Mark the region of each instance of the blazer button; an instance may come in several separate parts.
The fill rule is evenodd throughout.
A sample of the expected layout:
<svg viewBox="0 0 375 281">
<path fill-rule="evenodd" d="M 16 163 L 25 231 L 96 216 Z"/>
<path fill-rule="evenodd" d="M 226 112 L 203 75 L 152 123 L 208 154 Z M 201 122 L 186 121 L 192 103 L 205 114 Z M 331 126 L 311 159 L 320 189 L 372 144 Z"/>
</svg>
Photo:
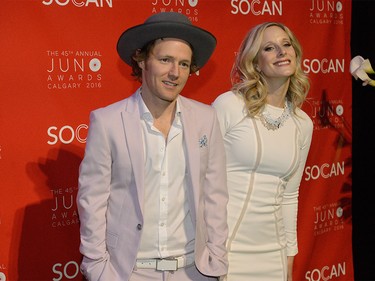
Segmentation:
<svg viewBox="0 0 375 281">
<path fill-rule="evenodd" d="M 142 225 L 140 224 L 138 224 L 137 227 L 138 230 L 141 230 L 142 229 Z"/>
</svg>

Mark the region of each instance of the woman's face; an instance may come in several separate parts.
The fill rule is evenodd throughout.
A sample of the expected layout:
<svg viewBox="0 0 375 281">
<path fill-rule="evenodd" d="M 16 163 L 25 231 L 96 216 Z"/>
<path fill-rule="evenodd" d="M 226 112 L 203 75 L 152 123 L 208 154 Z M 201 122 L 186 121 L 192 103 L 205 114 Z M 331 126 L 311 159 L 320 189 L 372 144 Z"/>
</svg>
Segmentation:
<svg viewBox="0 0 375 281">
<path fill-rule="evenodd" d="M 265 29 L 262 40 L 260 49 L 258 53 L 258 63 L 257 70 L 262 72 L 267 81 L 270 82 L 273 80 L 278 79 L 276 80 L 283 79 L 288 80 L 290 76 L 294 74 L 296 70 L 296 53 L 290 39 L 285 31 L 281 28 L 277 26 L 271 26 Z"/>
</svg>

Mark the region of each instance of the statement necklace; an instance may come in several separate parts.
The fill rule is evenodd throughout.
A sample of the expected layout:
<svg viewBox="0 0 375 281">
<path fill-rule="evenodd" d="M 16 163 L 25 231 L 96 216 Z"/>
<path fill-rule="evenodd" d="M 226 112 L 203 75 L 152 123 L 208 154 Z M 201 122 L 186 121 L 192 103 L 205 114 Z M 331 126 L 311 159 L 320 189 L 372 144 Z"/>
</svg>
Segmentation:
<svg viewBox="0 0 375 281">
<path fill-rule="evenodd" d="M 290 106 L 289 102 L 286 102 L 284 108 L 282 115 L 276 119 L 274 119 L 272 118 L 270 113 L 265 109 L 263 111 L 260 115 L 260 119 L 263 125 L 269 130 L 276 130 L 280 128 L 290 116 Z"/>
</svg>

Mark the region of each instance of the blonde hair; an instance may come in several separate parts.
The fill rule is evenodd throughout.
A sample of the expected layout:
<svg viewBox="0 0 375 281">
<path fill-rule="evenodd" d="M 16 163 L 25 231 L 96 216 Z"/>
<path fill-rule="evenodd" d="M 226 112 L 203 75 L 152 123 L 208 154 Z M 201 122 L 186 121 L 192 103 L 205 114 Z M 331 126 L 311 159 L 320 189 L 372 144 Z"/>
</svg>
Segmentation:
<svg viewBox="0 0 375 281">
<path fill-rule="evenodd" d="M 301 66 L 302 58 L 302 48 L 298 40 L 291 30 L 282 23 L 274 22 L 266 22 L 256 26 L 248 32 L 241 44 L 231 71 L 232 91 L 243 96 L 249 116 L 253 117 L 259 114 L 266 104 L 267 90 L 267 83 L 261 72 L 256 71 L 255 66 L 258 61 L 258 56 L 265 29 L 272 26 L 278 26 L 286 32 L 290 39 L 296 54 L 296 72 L 290 77 L 290 81 L 286 97 L 291 104 L 292 109 L 295 114 L 296 107 L 300 108 L 305 100 L 310 87 L 309 79 L 303 71 Z"/>
</svg>

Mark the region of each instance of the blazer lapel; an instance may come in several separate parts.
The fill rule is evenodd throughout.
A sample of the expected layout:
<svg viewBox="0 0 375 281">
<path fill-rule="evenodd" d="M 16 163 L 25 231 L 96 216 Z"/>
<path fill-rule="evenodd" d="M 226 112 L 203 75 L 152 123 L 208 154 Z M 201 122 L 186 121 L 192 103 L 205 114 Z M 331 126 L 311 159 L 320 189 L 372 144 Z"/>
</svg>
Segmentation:
<svg viewBox="0 0 375 281">
<path fill-rule="evenodd" d="M 198 142 L 199 137 L 197 133 L 196 126 L 197 122 L 196 117 L 189 104 L 185 101 L 184 97 L 180 96 L 181 115 L 183 126 L 184 138 L 186 146 L 188 175 L 191 177 L 188 180 L 192 187 L 188 189 L 189 193 L 190 204 L 190 208 L 192 212 L 193 218 L 196 217 L 196 210 L 198 210 L 199 201 L 198 198 L 200 198 L 199 193 L 200 192 L 199 185 L 200 177 L 199 179 L 200 161 L 200 154 Z"/>
<path fill-rule="evenodd" d="M 139 113 L 137 101 L 137 95 L 138 91 L 130 97 L 126 106 L 125 110 L 121 112 L 122 117 L 126 141 L 133 169 L 138 195 L 139 205 L 143 214 L 144 186 L 144 151 L 143 147 L 141 126 Z"/>
</svg>

